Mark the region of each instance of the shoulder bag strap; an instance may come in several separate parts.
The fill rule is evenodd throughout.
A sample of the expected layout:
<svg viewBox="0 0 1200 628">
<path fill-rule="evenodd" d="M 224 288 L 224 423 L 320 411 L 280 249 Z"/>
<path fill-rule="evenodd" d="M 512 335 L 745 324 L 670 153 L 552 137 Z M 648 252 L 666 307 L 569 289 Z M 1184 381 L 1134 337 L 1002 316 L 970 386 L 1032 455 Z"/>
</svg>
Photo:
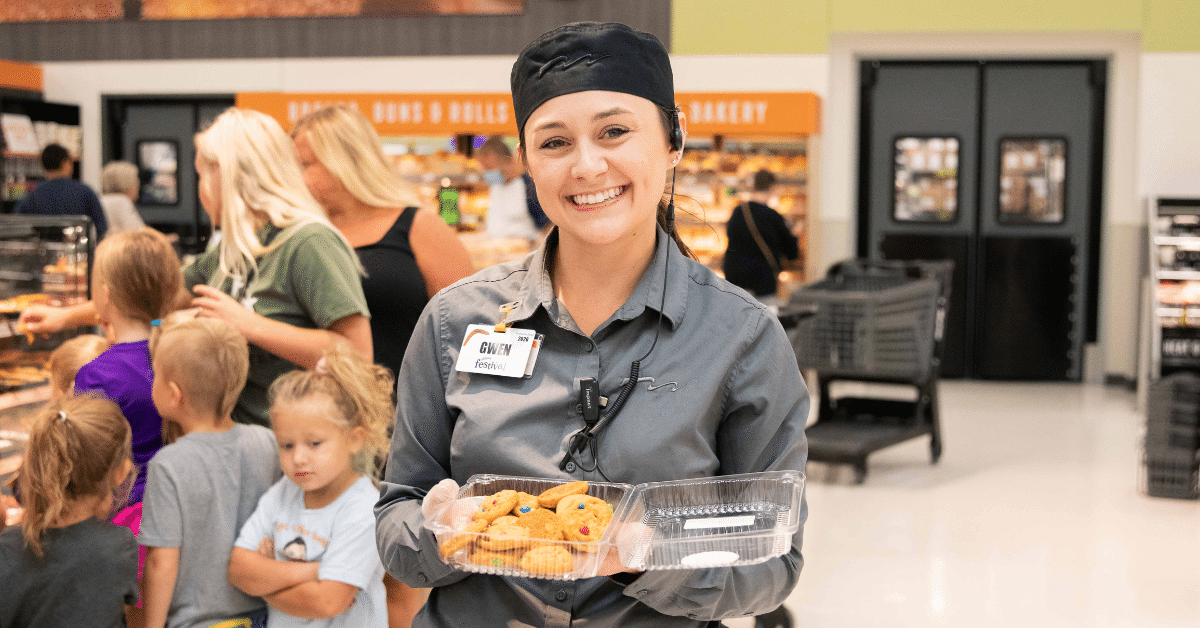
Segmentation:
<svg viewBox="0 0 1200 628">
<path fill-rule="evenodd" d="M 760 250 L 776 275 L 781 272 L 778 262 L 759 232 L 748 203 L 743 203 L 739 206 L 751 234 Z"/>
</svg>

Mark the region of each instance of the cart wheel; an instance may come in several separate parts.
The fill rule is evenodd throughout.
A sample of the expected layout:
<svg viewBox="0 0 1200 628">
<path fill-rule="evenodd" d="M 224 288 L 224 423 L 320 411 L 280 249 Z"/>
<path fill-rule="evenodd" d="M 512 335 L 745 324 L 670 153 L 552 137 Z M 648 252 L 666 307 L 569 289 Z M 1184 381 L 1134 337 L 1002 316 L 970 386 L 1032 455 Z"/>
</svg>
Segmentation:
<svg viewBox="0 0 1200 628">
<path fill-rule="evenodd" d="M 864 484 L 867 474 L 867 467 L 866 462 L 854 465 L 855 484 Z"/>
<path fill-rule="evenodd" d="M 931 441 L 930 450 L 931 448 L 931 464 L 935 465 L 939 462 L 942 452 L 942 444 L 938 441 Z"/>
<path fill-rule="evenodd" d="M 782 605 L 773 611 L 756 617 L 755 628 L 792 628 L 793 621 L 789 611 Z"/>
</svg>

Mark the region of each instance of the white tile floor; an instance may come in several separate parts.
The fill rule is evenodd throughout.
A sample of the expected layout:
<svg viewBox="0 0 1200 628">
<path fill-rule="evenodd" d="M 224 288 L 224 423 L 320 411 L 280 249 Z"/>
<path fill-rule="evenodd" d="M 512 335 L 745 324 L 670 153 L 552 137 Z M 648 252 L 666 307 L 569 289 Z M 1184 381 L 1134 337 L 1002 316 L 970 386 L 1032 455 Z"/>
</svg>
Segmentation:
<svg viewBox="0 0 1200 628">
<path fill-rule="evenodd" d="M 938 466 L 929 465 L 927 437 L 872 455 L 865 485 L 853 485 L 850 469 L 810 464 L 808 494 L 810 511 L 804 547 L 806 563 L 797 588 L 786 603 L 798 626 L 827 628 L 875 626 L 904 627 L 1194 627 L 1200 625 L 1200 502 L 1151 498 L 1138 491 L 1138 457 L 1142 419 L 1134 407 L 1134 395 L 1121 390 L 1085 385 L 952 382 L 940 384 L 945 452 Z M 753 623 L 744 619 L 729 626 L 747 628 Z"/>
</svg>

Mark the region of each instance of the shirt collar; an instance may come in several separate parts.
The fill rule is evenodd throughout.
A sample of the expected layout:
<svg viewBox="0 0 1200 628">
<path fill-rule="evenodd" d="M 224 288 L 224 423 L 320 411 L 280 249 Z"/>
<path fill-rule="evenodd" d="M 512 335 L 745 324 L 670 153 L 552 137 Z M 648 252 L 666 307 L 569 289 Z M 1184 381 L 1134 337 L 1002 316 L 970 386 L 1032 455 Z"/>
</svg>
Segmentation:
<svg viewBox="0 0 1200 628">
<path fill-rule="evenodd" d="M 632 295 L 615 313 L 615 319 L 628 321 L 634 319 L 648 309 L 657 313 L 660 309 L 673 330 L 678 327 L 684 317 L 688 287 L 688 260 L 660 225 L 656 230 L 656 248 L 652 262 L 639 281 Z M 549 262 L 558 243 L 558 229 L 556 226 L 530 258 L 528 270 L 519 293 L 518 304 L 508 317 L 509 322 L 529 319 L 540 305 L 554 320 L 558 319 L 558 304 L 550 275 Z M 664 298 L 664 266 L 667 290 Z"/>
</svg>

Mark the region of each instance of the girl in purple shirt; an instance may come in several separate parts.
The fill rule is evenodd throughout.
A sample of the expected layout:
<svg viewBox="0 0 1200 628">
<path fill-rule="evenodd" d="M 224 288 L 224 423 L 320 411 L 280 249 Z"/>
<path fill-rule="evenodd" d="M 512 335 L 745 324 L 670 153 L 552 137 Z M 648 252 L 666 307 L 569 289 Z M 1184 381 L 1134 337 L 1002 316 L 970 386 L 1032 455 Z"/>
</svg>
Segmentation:
<svg viewBox="0 0 1200 628">
<path fill-rule="evenodd" d="M 114 344 L 106 351 L 77 371 L 74 387 L 76 394 L 91 393 L 110 399 L 118 405 L 131 428 L 133 458 L 138 471 L 127 505 L 112 521 L 137 533 L 140 527 L 142 500 L 147 463 L 162 446 L 163 422 L 152 401 L 151 392 L 153 377 L 148 345 L 151 327 L 173 308 L 175 296 L 182 290 L 182 274 L 179 261 L 171 244 L 164 235 L 150 228 L 111 235 L 96 248 L 92 280 L 92 292 L 98 318 Z"/>
</svg>

